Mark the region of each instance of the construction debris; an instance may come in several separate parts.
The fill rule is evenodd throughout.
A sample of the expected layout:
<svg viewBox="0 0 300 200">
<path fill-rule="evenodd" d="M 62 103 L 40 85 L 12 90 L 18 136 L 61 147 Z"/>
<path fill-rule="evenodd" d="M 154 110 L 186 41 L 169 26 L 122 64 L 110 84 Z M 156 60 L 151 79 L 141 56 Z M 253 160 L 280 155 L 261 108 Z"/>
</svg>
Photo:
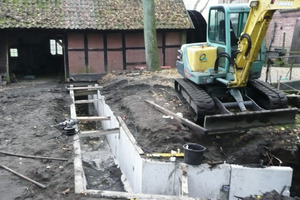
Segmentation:
<svg viewBox="0 0 300 200">
<path fill-rule="evenodd" d="M 1 167 L 20 177 L 33 183 L 37 185 L 42 188 L 46 188 L 46 185 L 45 185 L 33 180 L 34 179 L 31 179 L 13 170 L 6 166 L 0 164 L 0 168 Z"/>
<path fill-rule="evenodd" d="M 12 153 L 1 151 L 0 150 L 0 154 L 3 154 L 11 156 L 22 157 L 26 158 L 41 159 L 53 160 L 64 161 L 68 161 L 68 159 L 62 158 L 60 158 L 47 157 L 37 156 L 28 155 L 18 154 Z"/>
</svg>

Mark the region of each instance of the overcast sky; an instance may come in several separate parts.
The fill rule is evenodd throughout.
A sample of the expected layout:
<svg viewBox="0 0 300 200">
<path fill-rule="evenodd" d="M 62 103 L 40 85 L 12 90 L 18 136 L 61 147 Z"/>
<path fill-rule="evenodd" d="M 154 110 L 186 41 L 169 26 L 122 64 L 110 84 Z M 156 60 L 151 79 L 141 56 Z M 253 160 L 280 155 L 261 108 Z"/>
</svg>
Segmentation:
<svg viewBox="0 0 300 200">
<path fill-rule="evenodd" d="M 200 0 L 200 4 L 199 2 L 198 5 L 196 9 L 198 11 L 204 10 L 202 12 L 203 17 L 207 20 L 208 10 L 209 6 L 216 5 L 218 2 L 218 0 Z M 190 10 L 194 10 L 195 5 L 196 5 L 199 0 L 183 0 L 187 9 Z M 204 8 L 207 3 L 207 7 L 203 10 L 203 8 Z"/>
</svg>

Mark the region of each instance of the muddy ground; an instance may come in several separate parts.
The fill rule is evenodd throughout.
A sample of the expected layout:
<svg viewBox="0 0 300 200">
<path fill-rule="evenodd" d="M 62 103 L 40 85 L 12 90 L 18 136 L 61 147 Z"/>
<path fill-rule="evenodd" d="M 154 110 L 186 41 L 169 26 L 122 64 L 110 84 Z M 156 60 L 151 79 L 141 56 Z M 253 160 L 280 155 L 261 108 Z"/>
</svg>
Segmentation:
<svg viewBox="0 0 300 200">
<path fill-rule="evenodd" d="M 263 161 L 264 165 L 278 165 L 279 160 L 282 161 L 282 165 L 294 167 L 293 187 L 291 189 L 291 196 L 299 195 L 300 188 L 299 161 L 300 157 L 299 148 L 300 125 L 273 127 L 251 130 L 241 133 L 200 137 L 176 121 L 161 113 L 144 102 L 150 100 L 176 113 L 182 113 L 185 118 L 192 119 L 192 112 L 189 107 L 178 100 L 173 89 L 173 81 L 178 75 L 175 70 L 152 73 L 146 72 L 113 73 L 106 76 L 98 83 L 104 87 L 101 92 L 105 97 L 106 101 L 111 107 L 115 114 L 122 117 L 145 152 L 168 152 L 179 149 L 182 151 L 182 145 L 189 142 L 199 143 L 207 148 L 205 155 L 205 162 L 214 161 L 224 161 L 231 163 L 257 165 Z M 69 117 L 70 98 L 66 89 L 67 85 L 59 80 L 28 80 L 10 84 L 0 89 L 0 151 L 11 152 L 19 154 L 64 158 L 68 161 L 59 161 L 44 159 L 32 159 L 8 156 L 0 153 L 0 163 L 47 186 L 47 188 L 43 189 L 5 170 L 0 167 L 0 199 L 93 199 L 93 197 L 82 194 L 74 195 L 73 137 L 64 136 L 61 131 L 50 126 Z M 275 199 L 281 199 L 278 194 Z"/>
<path fill-rule="evenodd" d="M 67 161 L 60 161 L 44 159 L 34 159 L 10 156 L 0 153 L 0 164 L 10 168 L 46 186 L 44 189 L 26 180 L 19 177 L 0 167 L 0 200 L 23 200 L 70 199 L 82 199 L 86 200 L 95 198 L 80 194 L 74 194 L 74 177 L 73 154 L 73 137 L 62 134 L 61 130 L 50 126 L 69 118 L 69 107 L 71 100 L 65 84 L 59 80 L 50 79 L 38 79 L 36 80 L 19 81 L 0 88 L 0 151 L 18 154 L 39 156 L 61 158 L 67 159 Z"/>
</svg>

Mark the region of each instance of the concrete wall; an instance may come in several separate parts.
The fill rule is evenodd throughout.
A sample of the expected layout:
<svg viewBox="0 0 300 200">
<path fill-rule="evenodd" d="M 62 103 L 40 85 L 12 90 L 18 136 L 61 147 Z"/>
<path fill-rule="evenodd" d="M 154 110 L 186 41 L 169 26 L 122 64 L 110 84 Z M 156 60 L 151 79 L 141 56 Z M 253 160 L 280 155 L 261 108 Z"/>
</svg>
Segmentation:
<svg viewBox="0 0 300 200">
<path fill-rule="evenodd" d="M 244 197 L 250 194 L 255 194 L 260 195 L 263 193 L 270 191 L 275 190 L 280 194 L 284 190 L 283 195 L 289 196 L 289 189 L 291 185 L 292 177 L 292 168 L 288 167 L 274 167 L 274 166 L 263 168 L 249 168 L 241 166 L 236 165 L 232 165 L 230 184 L 229 199 L 234 199 L 234 196 Z"/>
<path fill-rule="evenodd" d="M 104 129 L 108 129 L 120 127 L 120 134 L 115 134 L 107 135 L 107 139 L 111 148 L 112 153 L 114 154 L 122 172 L 125 176 L 130 185 L 130 191 L 136 193 L 167 195 L 172 195 L 177 196 L 181 194 L 183 174 L 187 174 L 187 179 L 188 195 L 191 197 L 197 197 L 213 199 L 224 199 L 235 200 L 235 196 L 244 197 L 252 195 L 260 195 L 264 192 L 275 190 L 279 193 L 285 189 L 285 195 L 289 195 L 289 189 L 291 185 L 292 177 L 292 169 L 289 167 L 279 167 L 251 168 L 237 165 L 227 164 L 221 164 L 213 167 L 207 164 L 194 166 L 179 162 L 163 162 L 147 158 L 143 154 L 137 143 L 124 123 L 118 121 L 109 107 L 104 101 L 100 101 L 96 107 L 100 116 L 111 116 L 111 121 L 103 121 L 102 125 Z M 187 170 L 183 173 L 183 167 Z M 94 98 L 97 98 L 95 94 Z"/>
</svg>

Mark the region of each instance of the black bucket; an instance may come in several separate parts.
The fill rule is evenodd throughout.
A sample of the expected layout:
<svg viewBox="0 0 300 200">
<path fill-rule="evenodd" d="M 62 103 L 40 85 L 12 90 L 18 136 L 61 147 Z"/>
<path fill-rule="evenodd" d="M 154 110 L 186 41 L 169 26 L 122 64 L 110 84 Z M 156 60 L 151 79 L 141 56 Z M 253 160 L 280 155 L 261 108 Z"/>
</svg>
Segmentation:
<svg viewBox="0 0 300 200">
<path fill-rule="evenodd" d="M 201 164 L 203 160 L 203 157 L 204 151 L 207 149 L 203 146 L 195 143 L 188 143 L 184 145 L 183 144 L 184 152 L 184 161 L 186 164 L 195 165 L 199 165 Z"/>
</svg>

